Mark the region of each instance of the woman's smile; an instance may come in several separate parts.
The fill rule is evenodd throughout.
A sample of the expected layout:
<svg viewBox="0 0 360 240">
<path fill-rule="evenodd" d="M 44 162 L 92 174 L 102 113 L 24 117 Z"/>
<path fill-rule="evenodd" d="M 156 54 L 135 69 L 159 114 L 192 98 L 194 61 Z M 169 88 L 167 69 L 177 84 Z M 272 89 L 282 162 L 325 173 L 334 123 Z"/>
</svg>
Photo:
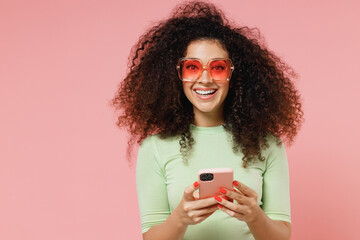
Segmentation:
<svg viewBox="0 0 360 240">
<path fill-rule="evenodd" d="M 212 98 L 216 95 L 217 91 L 217 89 L 213 88 L 197 88 L 193 90 L 195 91 L 194 92 L 197 97 L 202 100 L 208 100 Z"/>
</svg>

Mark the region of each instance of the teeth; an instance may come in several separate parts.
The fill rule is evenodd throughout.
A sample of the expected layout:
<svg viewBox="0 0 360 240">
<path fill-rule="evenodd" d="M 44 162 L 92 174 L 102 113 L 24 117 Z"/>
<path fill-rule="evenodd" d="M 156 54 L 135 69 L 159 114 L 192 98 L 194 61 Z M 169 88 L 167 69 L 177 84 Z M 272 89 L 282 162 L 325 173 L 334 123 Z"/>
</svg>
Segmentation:
<svg viewBox="0 0 360 240">
<path fill-rule="evenodd" d="M 208 90 L 204 91 L 200 90 L 195 90 L 196 93 L 202 95 L 208 95 L 212 94 L 216 92 L 216 90 Z"/>
</svg>

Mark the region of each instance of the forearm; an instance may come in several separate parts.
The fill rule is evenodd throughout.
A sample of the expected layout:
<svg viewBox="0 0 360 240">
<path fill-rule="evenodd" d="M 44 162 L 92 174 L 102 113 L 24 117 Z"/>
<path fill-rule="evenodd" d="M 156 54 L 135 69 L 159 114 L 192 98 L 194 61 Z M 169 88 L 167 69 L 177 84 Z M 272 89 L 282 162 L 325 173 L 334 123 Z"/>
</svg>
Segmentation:
<svg viewBox="0 0 360 240">
<path fill-rule="evenodd" d="M 290 240 L 291 232 L 291 228 L 286 225 L 281 221 L 273 220 L 268 217 L 259 206 L 259 213 L 254 221 L 247 223 L 248 226 L 253 235 L 256 240 Z"/>
<path fill-rule="evenodd" d="M 187 229 L 187 225 L 185 225 L 181 224 L 177 216 L 176 211 L 175 209 L 174 212 L 161 224 L 152 227 L 143 235 L 143 239 L 146 240 L 181 240 L 183 237 Z"/>
</svg>

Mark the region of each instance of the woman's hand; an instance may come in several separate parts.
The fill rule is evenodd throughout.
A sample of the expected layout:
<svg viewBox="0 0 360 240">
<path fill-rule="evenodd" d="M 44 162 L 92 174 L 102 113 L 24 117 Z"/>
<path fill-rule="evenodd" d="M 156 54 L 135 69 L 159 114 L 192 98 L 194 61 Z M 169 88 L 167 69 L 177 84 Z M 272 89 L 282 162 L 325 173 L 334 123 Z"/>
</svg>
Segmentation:
<svg viewBox="0 0 360 240">
<path fill-rule="evenodd" d="M 231 189 L 220 188 L 220 191 L 223 195 L 235 200 L 238 203 L 234 203 L 227 200 L 218 196 L 214 197 L 219 203 L 218 207 L 223 211 L 232 217 L 234 217 L 239 220 L 244 221 L 248 223 L 255 221 L 261 210 L 257 203 L 257 199 L 258 197 L 256 192 L 252 189 L 241 183 L 237 181 L 233 182 L 234 189 L 230 190 Z"/>
<path fill-rule="evenodd" d="M 218 209 L 217 205 L 217 201 L 212 197 L 204 199 L 200 199 L 193 194 L 199 187 L 198 181 L 193 184 L 187 187 L 184 191 L 183 197 L 180 203 L 174 211 L 176 214 L 181 224 L 186 226 L 190 225 L 194 225 L 199 223 L 203 221 L 211 215 Z"/>
</svg>

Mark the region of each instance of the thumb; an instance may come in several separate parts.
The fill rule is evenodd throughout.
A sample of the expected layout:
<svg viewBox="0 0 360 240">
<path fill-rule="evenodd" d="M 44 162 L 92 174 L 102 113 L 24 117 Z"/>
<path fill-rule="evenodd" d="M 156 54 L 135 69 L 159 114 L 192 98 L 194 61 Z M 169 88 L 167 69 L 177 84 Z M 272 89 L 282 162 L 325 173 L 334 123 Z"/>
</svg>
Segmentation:
<svg viewBox="0 0 360 240">
<path fill-rule="evenodd" d="M 199 188 L 199 184 L 197 181 L 195 182 L 191 185 L 189 185 L 189 186 L 185 188 L 184 193 L 184 195 L 183 196 L 186 201 L 191 201 L 195 200 L 194 196 L 193 195 L 194 191 L 195 191 Z"/>
</svg>

